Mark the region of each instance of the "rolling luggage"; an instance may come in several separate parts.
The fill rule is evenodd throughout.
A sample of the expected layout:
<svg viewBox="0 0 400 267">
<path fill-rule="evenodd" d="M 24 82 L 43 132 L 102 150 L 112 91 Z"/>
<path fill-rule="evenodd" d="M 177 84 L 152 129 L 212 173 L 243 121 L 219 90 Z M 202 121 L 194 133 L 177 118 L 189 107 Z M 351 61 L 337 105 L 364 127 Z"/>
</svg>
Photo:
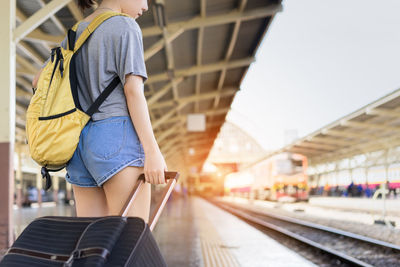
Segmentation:
<svg viewBox="0 0 400 267">
<path fill-rule="evenodd" d="M 167 266 L 151 233 L 171 192 L 178 178 L 178 172 L 166 172 L 165 176 L 168 181 L 161 198 L 147 225 L 142 218 L 134 217 L 126 217 L 127 213 L 132 203 L 144 182 L 144 175 L 140 176 L 136 185 L 121 212 L 121 216 L 91 217 L 79 217 L 47 216 L 38 218 L 29 224 L 9 249 L 0 263 L 0 267 L 39 266 L 63 266 L 67 267 L 90 266 L 127 266 L 131 267 L 142 266 Z"/>
</svg>

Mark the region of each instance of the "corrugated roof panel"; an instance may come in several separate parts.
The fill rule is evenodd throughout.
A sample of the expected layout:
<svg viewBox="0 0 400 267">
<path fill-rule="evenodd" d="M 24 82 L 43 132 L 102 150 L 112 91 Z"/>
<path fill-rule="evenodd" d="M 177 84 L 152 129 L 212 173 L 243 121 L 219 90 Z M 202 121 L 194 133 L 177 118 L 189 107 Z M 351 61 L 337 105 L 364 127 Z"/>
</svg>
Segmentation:
<svg viewBox="0 0 400 267">
<path fill-rule="evenodd" d="M 233 24 L 223 24 L 218 26 L 206 27 L 204 30 L 203 55 L 202 53 L 202 64 L 207 64 L 214 63 L 219 61 L 224 60 L 227 48 L 231 38 L 230 39 L 233 28 Z"/>
<path fill-rule="evenodd" d="M 238 2 L 240 1 L 234 0 L 214 0 L 212 1 L 208 0 L 207 3 L 206 12 L 207 16 L 214 15 L 225 14 L 233 10 L 231 9 L 236 9 L 238 6 Z"/>
<path fill-rule="evenodd" d="M 233 96 L 228 96 L 226 97 L 221 97 L 219 101 L 218 108 L 220 109 L 222 108 L 226 108 L 230 107 L 231 104 L 233 100 Z"/>
<path fill-rule="evenodd" d="M 168 0 L 165 7 L 165 11 L 167 18 L 167 22 L 174 22 L 178 21 L 187 20 L 196 16 L 200 14 L 200 1 L 192 1 L 172 0 Z"/>
<path fill-rule="evenodd" d="M 199 101 L 199 112 L 204 112 L 213 108 L 213 106 L 214 100 L 206 99 L 208 100 L 205 100 Z"/>
<path fill-rule="evenodd" d="M 247 57 L 254 54 L 256 47 L 261 40 L 261 36 L 256 34 L 260 32 L 264 32 L 268 24 L 269 19 L 262 18 L 260 19 L 250 20 L 242 22 L 240 28 L 238 36 L 238 41 L 235 46 L 234 51 L 233 49 L 232 59 L 238 59 L 242 58 Z"/>
<path fill-rule="evenodd" d="M 245 8 L 246 12 L 248 10 L 253 10 L 259 8 L 263 8 L 269 5 L 271 5 L 275 4 L 275 5 L 280 3 L 280 1 L 278 0 L 266 0 L 262 1 L 256 0 L 247 0 L 246 6 Z M 268 5 L 265 4 L 268 3 Z"/>
<path fill-rule="evenodd" d="M 192 30 L 190 31 L 186 31 L 179 36 L 172 44 L 173 56 L 174 63 L 176 69 L 181 69 L 196 65 L 197 37 L 197 30 Z"/>
<path fill-rule="evenodd" d="M 195 76 L 190 76 L 183 80 L 178 86 L 178 93 L 179 97 L 186 97 L 195 94 L 195 84 L 196 80 Z"/>
<path fill-rule="evenodd" d="M 165 72 L 167 65 L 165 51 L 165 49 L 163 49 L 159 52 L 158 51 L 157 56 L 154 56 L 147 60 L 146 63 L 146 67 L 148 75 L 156 74 Z"/>
<path fill-rule="evenodd" d="M 201 75 L 201 81 L 200 83 L 201 93 L 204 93 L 213 91 L 217 88 L 217 84 L 220 74 L 220 72 L 212 72 L 208 73 L 205 73 Z"/>
<path fill-rule="evenodd" d="M 227 70 L 223 87 L 237 87 L 241 80 L 247 68 L 243 67 L 239 68 L 235 68 Z"/>
</svg>

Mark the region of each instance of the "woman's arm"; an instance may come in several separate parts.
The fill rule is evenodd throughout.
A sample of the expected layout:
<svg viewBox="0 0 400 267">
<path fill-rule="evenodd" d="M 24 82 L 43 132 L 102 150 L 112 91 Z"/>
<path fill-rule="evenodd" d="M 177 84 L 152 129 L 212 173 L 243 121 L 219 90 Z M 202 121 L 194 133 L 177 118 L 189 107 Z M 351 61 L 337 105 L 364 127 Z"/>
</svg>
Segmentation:
<svg viewBox="0 0 400 267">
<path fill-rule="evenodd" d="M 32 87 L 35 88 L 37 87 L 37 83 L 39 79 L 39 77 L 43 69 L 39 69 L 41 70 L 39 71 L 38 72 L 35 76 L 32 82 Z"/>
<path fill-rule="evenodd" d="M 144 149 L 145 155 L 144 174 L 145 172 L 146 181 L 155 184 L 160 184 L 165 183 L 164 171 L 167 171 L 167 166 L 156 141 L 152 128 L 149 115 L 147 103 L 144 94 L 142 77 L 135 75 L 126 75 L 126 81 L 124 87 L 124 91 L 126 98 L 129 112 L 136 131 Z"/>
</svg>

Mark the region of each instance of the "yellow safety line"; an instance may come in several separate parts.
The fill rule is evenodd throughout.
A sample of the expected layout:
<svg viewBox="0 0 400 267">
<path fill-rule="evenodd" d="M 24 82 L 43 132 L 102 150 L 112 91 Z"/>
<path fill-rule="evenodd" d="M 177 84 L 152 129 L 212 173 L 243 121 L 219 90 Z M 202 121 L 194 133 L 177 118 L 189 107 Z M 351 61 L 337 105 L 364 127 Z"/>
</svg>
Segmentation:
<svg viewBox="0 0 400 267">
<path fill-rule="evenodd" d="M 240 265 L 236 258 L 232 254 L 229 247 L 224 244 L 215 228 L 209 220 L 205 215 L 206 212 L 202 209 L 200 205 L 196 206 L 195 216 L 196 224 L 198 231 L 201 244 L 202 254 L 205 267 L 239 267 Z"/>
</svg>

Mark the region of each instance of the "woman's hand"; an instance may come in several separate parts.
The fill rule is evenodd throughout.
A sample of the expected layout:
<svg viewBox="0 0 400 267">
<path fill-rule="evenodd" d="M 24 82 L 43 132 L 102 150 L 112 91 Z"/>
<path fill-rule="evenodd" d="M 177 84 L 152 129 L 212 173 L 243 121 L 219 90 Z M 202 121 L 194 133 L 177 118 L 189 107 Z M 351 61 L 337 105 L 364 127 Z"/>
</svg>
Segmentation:
<svg viewBox="0 0 400 267">
<path fill-rule="evenodd" d="M 157 146 L 157 148 L 149 152 L 145 153 L 144 173 L 146 182 L 157 185 L 158 184 L 164 184 L 165 182 L 164 172 L 167 171 L 167 167 L 163 156 L 160 151 Z"/>
</svg>

